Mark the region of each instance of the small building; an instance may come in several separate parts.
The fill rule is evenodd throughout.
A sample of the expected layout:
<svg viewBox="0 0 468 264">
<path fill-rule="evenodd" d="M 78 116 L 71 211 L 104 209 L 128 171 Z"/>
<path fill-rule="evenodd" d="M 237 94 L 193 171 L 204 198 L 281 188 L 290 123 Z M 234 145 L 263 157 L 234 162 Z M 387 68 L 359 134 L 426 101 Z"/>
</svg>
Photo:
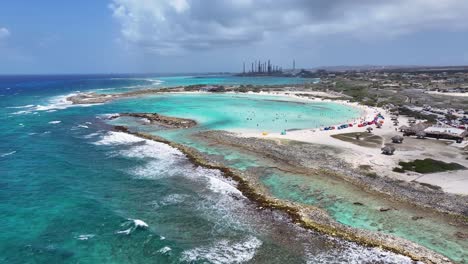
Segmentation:
<svg viewBox="0 0 468 264">
<path fill-rule="evenodd" d="M 414 124 L 409 127 L 409 129 L 407 129 L 404 131 L 404 135 L 407 136 L 416 135 L 418 132 L 423 131 L 427 128 L 430 127 L 430 124 L 425 122 L 419 122 L 421 123 Z"/>
<path fill-rule="evenodd" d="M 439 139 L 445 139 L 456 140 L 457 143 L 461 143 L 466 136 L 468 136 L 468 131 L 463 129 L 446 126 L 431 126 L 424 129 L 427 138 L 428 137 Z"/>
</svg>

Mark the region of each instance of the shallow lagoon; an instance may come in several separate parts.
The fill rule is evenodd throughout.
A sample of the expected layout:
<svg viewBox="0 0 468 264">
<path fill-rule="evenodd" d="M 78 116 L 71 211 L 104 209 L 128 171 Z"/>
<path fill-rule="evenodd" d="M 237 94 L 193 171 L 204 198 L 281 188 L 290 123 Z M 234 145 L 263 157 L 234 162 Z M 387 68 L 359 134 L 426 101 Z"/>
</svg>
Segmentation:
<svg viewBox="0 0 468 264">
<path fill-rule="evenodd" d="M 335 125 L 344 122 L 350 122 L 360 116 L 360 109 L 337 103 L 327 102 L 313 102 L 306 100 L 289 98 L 282 96 L 248 95 L 244 94 L 166 94 L 141 98 L 137 100 L 131 99 L 118 102 L 119 106 L 132 111 L 139 109 L 149 112 L 155 112 L 166 115 L 194 119 L 200 123 L 199 129 L 241 131 L 274 132 L 279 132 L 283 130 L 313 128 L 317 128 L 321 126 Z"/>
</svg>

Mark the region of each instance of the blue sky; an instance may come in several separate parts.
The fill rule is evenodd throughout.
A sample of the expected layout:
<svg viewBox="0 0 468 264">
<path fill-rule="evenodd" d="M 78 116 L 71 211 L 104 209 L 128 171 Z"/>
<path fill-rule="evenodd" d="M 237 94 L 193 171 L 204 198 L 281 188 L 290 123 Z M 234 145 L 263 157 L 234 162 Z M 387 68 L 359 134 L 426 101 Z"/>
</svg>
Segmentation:
<svg viewBox="0 0 468 264">
<path fill-rule="evenodd" d="M 382 65 L 468 65 L 468 0 L 357 0 L 353 1 L 339 0 L 225 0 L 128 0 L 36 1 L 16 0 L 0 2 L 0 74 L 23 73 L 85 73 L 241 71 L 243 61 L 270 59 L 286 68 L 294 58 L 298 67 L 308 68 L 320 66 L 377 64 Z"/>
</svg>

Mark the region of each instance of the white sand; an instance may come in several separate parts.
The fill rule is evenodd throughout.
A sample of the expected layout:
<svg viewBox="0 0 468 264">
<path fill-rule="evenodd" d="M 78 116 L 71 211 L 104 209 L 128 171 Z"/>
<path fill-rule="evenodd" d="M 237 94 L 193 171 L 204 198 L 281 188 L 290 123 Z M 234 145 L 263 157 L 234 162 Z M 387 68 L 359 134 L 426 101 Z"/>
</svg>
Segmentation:
<svg viewBox="0 0 468 264">
<path fill-rule="evenodd" d="M 339 156 L 355 166 L 364 165 L 371 165 L 374 171 L 379 175 L 383 175 L 403 180 L 409 181 L 414 180 L 440 186 L 447 192 L 462 194 L 468 194 L 468 171 L 448 172 L 425 175 L 422 178 L 420 174 L 414 173 L 404 174 L 392 172 L 392 169 L 398 166 L 398 161 L 407 161 L 417 159 L 431 158 L 448 162 L 456 162 L 468 168 L 468 160 L 466 160 L 459 149 L 460 145 L 449 141 L 452 145 L 447 145 L 441 140 L 426 139 L 422 140 L 418 140 L 414 138 L 405 137 L 403 144 L 394 145 L 397 149 L 394 155 L 390 156 L 381 154 L 380 148 L 374 148 L 364 147 L 334 138 L 330 135 L 355 132 L 367 133 L 366 127 L 360 127 L 354 126 L 349 128 L 338 130 L 321 131 L 318 129 L 306 129 L 287 132 L 286 136 L 279 133 L 269 133 L 265 136 L 260 132 L 242 131 L 237 134 L 243 137 L 276 138 L 287 139 L 318 144 L 333 146 L 346 150 Z M 389 114 L 384 109 L 335 100 L 332 102 L 350 105 L 361 109 L 363 114 L 361 120 L 369 121 L 374 119 L 376 114 L 380 113 L 385 117 L 385 121 L 380 130 L 373 125 L 373 134 L 384 137 L 384 143 L 391 143 L 390 137 L 402 134 L 394 129 L 402 125 L 408 125 L 408 118 L 403 116 L 398 117 L 399 125 L 394 127 Z M 296 99 L 300 98 L 293 93 L 289 92 L 278 92 L 270 93 L 262 92 L 258 94 L 285 96 Z M 310 99 L 301 98 L 299 99 L 314 101 L 330 101 L 332 100 Z M 337 122 L 337 125 L 342 124 Z"/>
</svg>

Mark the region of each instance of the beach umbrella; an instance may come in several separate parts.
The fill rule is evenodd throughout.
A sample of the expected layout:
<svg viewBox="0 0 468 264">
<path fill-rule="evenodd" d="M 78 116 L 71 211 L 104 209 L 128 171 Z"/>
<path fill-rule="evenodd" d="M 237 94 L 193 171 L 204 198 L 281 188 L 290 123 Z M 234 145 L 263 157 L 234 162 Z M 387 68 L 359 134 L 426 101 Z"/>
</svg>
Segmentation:
<svg viewBox="0 0 468 264">
<path fill-rule="evenodd" d="M 402 136 L 398 135 L 395 136 L 391 138 L 391 139 L 393 143 L 402 143 L 404 139 Z"/>
<path fill-rule="evenodd" d="M 402 125 L 404 126 L 399 127 L 399 130 L 403 132 L 404 132 L 410 129 L 408 126 Z"/>
<path fill-rule="evenodd" d="M 385 147 L 381 148 L 382 154 L 389 155 L 393 155 L 395 150 L 395 147 L 391 145 L 386 145 L 388 146 L 383 146 Z"/>
</svg>

